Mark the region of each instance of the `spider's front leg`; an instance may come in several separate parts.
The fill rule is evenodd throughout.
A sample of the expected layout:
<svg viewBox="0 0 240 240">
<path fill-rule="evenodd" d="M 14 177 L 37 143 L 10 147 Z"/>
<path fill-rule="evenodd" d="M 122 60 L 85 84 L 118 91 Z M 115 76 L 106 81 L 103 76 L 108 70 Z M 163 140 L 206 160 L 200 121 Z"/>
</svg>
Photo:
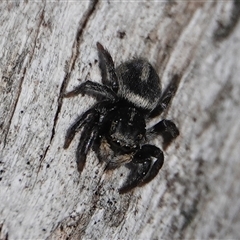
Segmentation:
<svg viewBox="0 0 240 240">
<path fill-rule="evenodd" d="M 149 182 L 157 175 L 163 164 L 164 160 L 164 156 L 162 151 L 157 147 L 153 145 L 150 145 L 146 144 L 148 145 L 143 145 L 142 148 L 137 151 L 133 158 L 132 162 L 129 164 L 130 172 L 124 186 L 119 189 L 119 193 L 122 194 L 128 192 L 134 188 L 138 186 L 141 186 Z M 152 159 L 155 158 L 155 161 Z"/>
</svg>

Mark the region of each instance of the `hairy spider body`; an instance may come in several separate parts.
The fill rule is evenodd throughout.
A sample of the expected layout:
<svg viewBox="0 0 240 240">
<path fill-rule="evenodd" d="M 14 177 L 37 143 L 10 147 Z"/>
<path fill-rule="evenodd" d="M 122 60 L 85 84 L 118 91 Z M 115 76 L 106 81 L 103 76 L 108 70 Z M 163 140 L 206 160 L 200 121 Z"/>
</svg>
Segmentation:
<svg viewBox="0 0 240 240">
<path fill-rule="evenodd" d="M 110 169 L 116 168 L 124 164 L 130 169 L 130 173 L 123 187 L 119 188 L 120 193 L 128 192 L 137 186 L 141 186 L 150 181 L 156 176 L 163 164 L 164 158 L 162 151 L 154 145 L 146 144 L 148 140 L 161 133 L 165 143 L 169 143 L 180 134 L 176 126 L 172 121 L 164 119 L 155 125 L 147 129 L 146 126 L 146 121 L 160 114 L 166 108 L 170 101 L 176 90 L 171 84 L 162 95 L 161 89 L 160 80 L 152 65 L 145 60 L 141 59 L 136 59 L 123 63 L 115 69 L 113 61 L 108 51 L 99 43 L 97 43 L 98 52 L 100 61 L 99 64 L 101 71 L 103 85 L 89 81 L 87 81 L 78 86 L 72 91 L 65 94 L 65 97 L 71 97 L 80 94 L 87 94 L 92 96 L 99 100 L 94 106 L 81 115 L 67 131 L 64 148 L 68 147 L 74 137 L 76 132 L 82 129 L 80 140 L 76 153 L 78 170 L 80 172 L 83 170 L 88 152 L 92 148 L 96 153 L 100 160 L 107 162 L 107 168 Z"/>
<path fill-rule="evenodd" d="M 139 149 L 140 144 L 144 142 L 145 132 L 145 120 L 140 112 L 134 107 L 128 104 L 128 106 L 125 101 L 120 101 L 115 104 L 106 116 L 106 122 L 102 126 L 102 131 L 99 132 L 100 137 L 97 143 L 95 148 L 98 155 L 100 159 L 102 159 L 108 163 L 108 168 L 115 168 L 123 164 L 131 161 L 136 150 Z"/>
<path fill-rule="evenodd" d="M 147 111 L 150 111 L 154 109 L 158 103 L 159 97 L 161 94 L 161 87 L 159 78 L 156 72 L 152 66 L 145 60 L 141 59 L 134 59 L 136 60 L 129 61 L 120 65 L 116 70 L 117 75 L 119 80 L 119 94 L 122 98 L 127 100 L 127 101 L 132 103 L 135 107 L 140 108 Z"/>
</svg>

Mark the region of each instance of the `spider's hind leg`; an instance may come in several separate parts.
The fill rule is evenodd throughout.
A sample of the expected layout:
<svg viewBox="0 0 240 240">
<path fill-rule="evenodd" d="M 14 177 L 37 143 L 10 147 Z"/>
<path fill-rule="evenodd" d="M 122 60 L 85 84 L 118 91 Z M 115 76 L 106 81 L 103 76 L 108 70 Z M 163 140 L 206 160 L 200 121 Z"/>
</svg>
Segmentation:
<svg viewBox="0 0 240 240">
<path fill-rule="evenodd" d="M 152 111 L 149 116 L 149 118 L 153 118 L 161 114 L 169 105 L 178 88 L 178 87 L 180 80 L 180 76 L 176 74 L 177 75 L 174 75 L 171 81 L 168 85 L 166 89 L 164 91 L 161 97 L 157 106 Z"/>
<path fill-rule="evenodd" d="M 116 93 L 118 90 L 119 85 L 118 80 L 115 69 L 114 64 L 114 63 L 110 54 L 99 42 L 97 42 L 97 46 L 99 58 L 99 66 L 101 71 L 102 79 L 102 83 L 110 88 Z"/>
<path fill-rule="evenodd" d="M 79 94 L 85 95 L 86 94 L 90 95 L 96 98 L 103 98 L 110 100 L 114 100 L 116 99 L 116 95 L 114 91 L 113 91 L 108 87 L 95 82 L 89 81 L 84 82 L 78 86 L 73 89 L 72 91 L 65 93 L 64 97 L 67 98 L 75 96 Z"/>
<path fill-rule="evenodd" d="M 99 58 L 99 66 L 101 71 L 102 81 L 103 85 L 102 85 L 98 83 L 87 80 L 87 81 L 74 88 L 73 90 L 64 94 L 64 97 L 68 98 L 71 97 L 75 96 L 79 94 L 85 95 L 86 94 L 90 95 L 96 98 L 101 98 L 115 101 L 117 97 L 116 92 L 117 94 L 119 84 L 118 83 L 118 78 L 115 70 L 114 63 L 110 54 L 99 42 L 97 42 L 97 46 Z"/>
</svg>

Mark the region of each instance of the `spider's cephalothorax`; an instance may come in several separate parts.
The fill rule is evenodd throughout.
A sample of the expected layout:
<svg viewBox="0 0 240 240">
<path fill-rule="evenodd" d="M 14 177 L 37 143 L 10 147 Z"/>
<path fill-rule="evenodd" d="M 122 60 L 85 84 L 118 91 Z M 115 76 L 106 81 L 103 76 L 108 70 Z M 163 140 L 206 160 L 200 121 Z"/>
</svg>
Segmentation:
<svg viewBox="0 0 240 240">
<path fill-rule="evenodd" d="M 159 77 L 153 67 L 146 60 L 140 59 L 136 59 L 123 63 L 115 69 L 113 61 L 108 51 L 98 42 L 97 46 L 100 60 L 99 64 L 101 71 L 103 84 L 87 81 L 78 86 L 72 91 L 65 94 L 65 97 L 70 97 L 79 94 L 87 94 L 95 97 L 98 101 L 94 106 L 78 117 L 73 125 L 68 129 L 65 141 L 64 148 L 67 148 L 78 130 L 82 130 L 79 144 L 76 153 L 78 170 L 81 172 L 85 164 L 87 154 L 91 148 L 95 151 L 100 160 L 107 162 L 107 168 L 113 169 L 125 163 L 130 170 L 130 173 L 123 187 L 119 189 L 119 193 L 125 193 L 137 186 L 141 186 L 150 181 L 156 176 L 163 164 L 164 158 L 162 151 L 157 147 L 153 145 L 147 144 L 147 141 L 159 134 L 162 136 L 165 143 L 169 143 L 179 135 L 179 131 L 172 121 L 164 119 L 153 126 L 146 129 L 146 121 L 160 114 L 167 106 L 175 92 L 176 89 L 170 85 L 162 95 Z"/>
</svg>

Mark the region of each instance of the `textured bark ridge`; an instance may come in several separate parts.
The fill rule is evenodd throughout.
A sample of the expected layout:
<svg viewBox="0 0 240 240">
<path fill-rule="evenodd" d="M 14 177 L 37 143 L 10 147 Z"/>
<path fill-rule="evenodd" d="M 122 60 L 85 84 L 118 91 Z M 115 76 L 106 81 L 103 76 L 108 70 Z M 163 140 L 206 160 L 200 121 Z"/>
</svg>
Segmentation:
<svg viewBox="0 0 240 240">
<path fill-rule="evenodd" d="M 0 37 L 0 194 L 0 239 L 195 239 L 239 239 L 240 211 L 240 191 L 239 184 L 240 176 L 239 151 L 240 133 L 240 27 L 239 23 L 240 5 L 238 0 L 220 1 L 95 1 L 26 2 L 1 1 L 0 6 Z M 155 66 L 163 85 L 163 89 L 172 81 L 176 81 L 176 94 L 167 110 L 157 121 L 162 117 L 173 120 L 180 130 L 180 136 L 164 150 L 165 162 L 158 176 L 148 184 L 127 194 L 119 195 L 117 190 L 125 180 L 127 171 L 125 167 L 106 172 L 92 150 L 88 156 L 86 165 L 81 175 L 76 171 L 75 152 L 79 139 L 79 133 L 68 149 L 63 149 L 66 131 L 78 116 L 94 104 L 93 98 L 86 96 L 77 96 L 73 98 L 63 98 L 64 93 L 71 90 L 81 82 L 88 80 L 100 82 L 96 44 L 98 40 L 110 51 L 116 65 L 135 57 L 144 57 Z M 163 149 L 161 139 L 157 138 L 152 142 Z"/>
</svg>

